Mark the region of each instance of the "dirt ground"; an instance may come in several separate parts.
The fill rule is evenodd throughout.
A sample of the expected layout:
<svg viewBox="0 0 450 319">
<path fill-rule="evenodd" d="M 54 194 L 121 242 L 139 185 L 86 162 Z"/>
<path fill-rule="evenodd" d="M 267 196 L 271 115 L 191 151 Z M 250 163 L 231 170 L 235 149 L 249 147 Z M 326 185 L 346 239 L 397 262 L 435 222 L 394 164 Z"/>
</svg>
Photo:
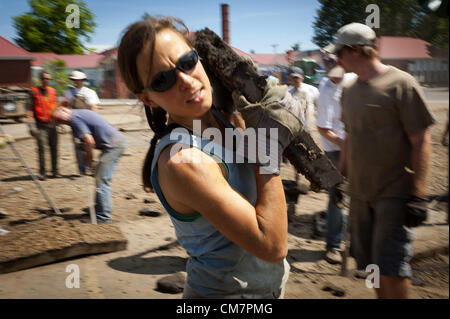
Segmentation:
<svg viewBox="0 0 450 319">
<path fill-rule="evenodd" d="M 128 250 L 113 253 L 82 257 L 11 273 L 0 275 L 0 298 L 180 298 L 182 294 L 165 294 L 156 290 L 157 279 L 178 272 L 184 272 L 187 255 L 177 243 L 171 223 L 155 194 L 143 192 L 141 180 L 141 168 L 152 134 L 149 130 L 123 132 L 127 140 L 127 154 L 121 158 L 113 178 L 113 219 L 128 240 Z M 295 214 L 289 224 L 289 251 L 287 259 L 292 267 L 284 298 L 374 298 L 374 290 L 366 287 L 364 280 L 353 277 L 347 278 L 339 276 L 340 266 L 328 264 L 323 258 L 325 244 L 323 238 L 317 238 L 313 232 L 313 214 L 327 208 L 327 194 L 310 192 L 306 195 L 301 195 L 295 207 Z M 0 220 L 0 227 L 13 232 L 15 226 L 54 216 L 51 208 L 18 160 L 1 160 L 0 165 L 0 194 L 6 194 L 19 187 L 24 190 L 1 197 L 0 206 L 9 216 Z M 77 220 L 86 215 L 88 191 L 92 192 L 94 180 L 90 178 L 90 189 L 86 188 L 85 178 L 77 177 L 71 134 L 60 134 L 59 153 L 59 165 L 62 178 L 45 180 L 41 183 L 67 220 Z M 413 265 L 415 275 L 412 298 L 449 298 L 448 267 L 448 254 L 417 261 Z M 431 109 L 438 123 L 432 127 L 433 146 L 432 165 L 428 194 L 438 195 L 448 191 L 448 148 L 440 144 L 441 133 L 448 119 L 448 104 L 432 104 Z M 36 172 L 38 167 L 35 140 L 27 139 L 14 144 L 30 167 Z M 80 265 L 81 285 L 80 289 L 67 289 L 64 284 L 67 275 L 66 266 L 72 264 Z M 142 114 L 138 108 L 129 106 L 117 107 L 110 106 L 99 109 L 100 114 Z M 282 179 L 295 179 L 294 169 L 288 164 L 282 164 Z M 163 213 L 158 217 L 143 216 L 139 213 L 144 208 Z M 2 148 L 0 157 L 14 157 L 9 148 Z M 144 123 L 135 123 L 120 126 L 129 129 L 139 127 Z M 350 268 L 355 269 L 354 259 L 350 259 Z M 330 284 L 339 289 L 326 289 Z M 449 209 L 441 206 L 442 211 Z"/>
</svg>

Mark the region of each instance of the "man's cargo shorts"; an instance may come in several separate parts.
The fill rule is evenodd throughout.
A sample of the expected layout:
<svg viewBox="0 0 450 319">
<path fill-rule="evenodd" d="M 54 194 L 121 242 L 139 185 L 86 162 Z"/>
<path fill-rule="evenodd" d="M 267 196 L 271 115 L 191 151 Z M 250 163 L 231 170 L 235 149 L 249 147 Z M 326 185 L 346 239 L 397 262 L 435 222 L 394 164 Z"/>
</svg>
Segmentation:
<svg viewBox="0 0 450 319">
<path fill-rule="evenodd" d="M 412 242 L 415 236 L 414 231 L 410 228 L 405 226 L 405 221 L 407 208 L 405 199 L 395 198 L 383 198 L 379 199 L 375 202 L 368 202 L 352 198 L 350 206 L 351 232 L 351 254 L 357 261 L 358 269 L 363 270 L 370 264 L 374 264 L 378 266 L 380 271 L 380 275 L 403 277 L 412 277 L 411 267 L 409 263 L 412 256 Z"/>
</svg>

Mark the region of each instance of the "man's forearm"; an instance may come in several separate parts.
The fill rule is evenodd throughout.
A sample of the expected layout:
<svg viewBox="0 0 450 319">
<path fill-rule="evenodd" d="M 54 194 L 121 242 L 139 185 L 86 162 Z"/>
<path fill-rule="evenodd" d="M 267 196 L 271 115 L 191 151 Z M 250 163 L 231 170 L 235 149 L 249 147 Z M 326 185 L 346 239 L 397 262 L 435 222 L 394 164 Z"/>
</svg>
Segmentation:
<svg viewBox="0 0 450 319">
<path fill-rule="evenodd" d="M 426 182 L 428 177 L 429 171 L 430 162 L 431 154 L 431 135 L 429 129 L 410 138 L 412 146 L 411 163 L 411 168 L 414 173 L 413 187 L 412 194 L 419 197 L 424 197 L 426 194 Z"/>
<path fill-rule="evenodd" d="M 329 141 L 334 144 L 338 146 L 342 149 L 344 140 L 338 137 L 331 129 L 327 129 L 319 127 L 318 126 L 318 130 L 320 134 L 321 135 Z"/>
<path fill-rule="evenodd" d="M 91 167 L 93 155 L 93 149 L 95 145 L 95 140 L 94 140 L 92 135 L 90 134 L 85 134 L 84 137 L 84 148 L 85 150 L 84 155 L 85 165 L 89 167 Z"/>
<path fill-rule="evenodd" d="M 84 158 L 85 164 L 87 167 L 91 167 L 92 163 L 93 154 L 92 150 L 92 146 L 86 143 L 85 142 L 85 146 L 84 150 L 85 150 L 84 154 Z"/>
</svg>

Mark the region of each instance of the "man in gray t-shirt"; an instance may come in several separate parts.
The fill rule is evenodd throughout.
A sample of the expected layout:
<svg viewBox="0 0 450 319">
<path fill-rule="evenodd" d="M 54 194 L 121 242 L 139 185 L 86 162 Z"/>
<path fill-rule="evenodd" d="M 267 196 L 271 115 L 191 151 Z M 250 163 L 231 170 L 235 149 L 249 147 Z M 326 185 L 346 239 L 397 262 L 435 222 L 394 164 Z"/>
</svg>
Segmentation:
<svg viewBox="0 0 450 319">
<path fill-rule="evenodd" d="M 99 159 L 95 174 L 96 182 L 96 213 L 98 221 L 103 222 L 110 222 L 111 218 L 111 179 L 118 161 L 125 149 L 125 139 L 122 134 L 97 113 L 93 111 L 85 109 L 70 109 L 61 107 L 53 113 L 53 117 L 56 123 L 71 125 L 73 136 L 80 140 L 83 146 L 84 156 L 84 163 L 87 167 L 91 167 L 93 151 L 94 147 L 102 151 Z"/>
</svg>

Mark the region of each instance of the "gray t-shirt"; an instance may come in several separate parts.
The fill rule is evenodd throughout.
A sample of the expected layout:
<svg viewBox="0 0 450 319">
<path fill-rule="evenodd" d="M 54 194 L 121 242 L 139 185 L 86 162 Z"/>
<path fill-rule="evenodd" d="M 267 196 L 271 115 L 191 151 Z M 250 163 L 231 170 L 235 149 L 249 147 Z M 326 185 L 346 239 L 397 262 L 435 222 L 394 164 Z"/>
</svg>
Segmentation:
<svg viewBox="0 0 450 319">
<path fill-rule="evenodd" d="M 117 142 L 120 141 L 121 133 L 97 113 L 91 110 L 83 109 L 72 109 L 72 118 L 69 124 L 71 126 L 74 136 L 82 140 L 85 134 L 89 134 L 92 135 L 95 141 L 97 149 L 103 150 L 115 147 Z"/>
</svg>

